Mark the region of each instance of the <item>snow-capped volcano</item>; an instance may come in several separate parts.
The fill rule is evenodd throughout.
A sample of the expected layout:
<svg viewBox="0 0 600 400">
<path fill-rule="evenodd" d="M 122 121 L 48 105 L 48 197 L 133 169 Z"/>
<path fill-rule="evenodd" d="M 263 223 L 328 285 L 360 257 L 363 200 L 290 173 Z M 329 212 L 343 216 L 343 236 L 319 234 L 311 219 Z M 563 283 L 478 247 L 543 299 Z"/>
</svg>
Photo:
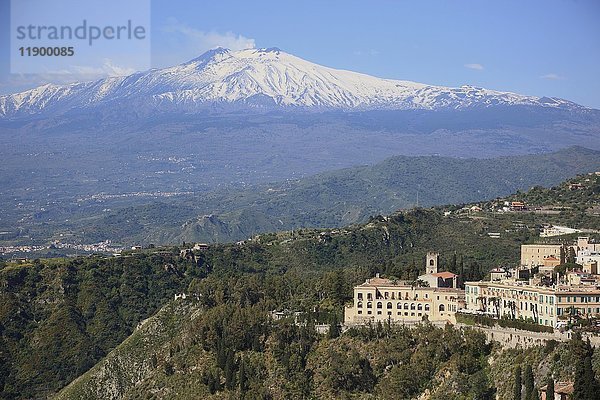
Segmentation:
<svg viewBox="0 0 600 400">
<path fill-rule="evenodd" d="M 467 86 L 456 88 L 441 87 L 406 81 L 376 78 L 365 74 L 320 66 L 274 48 L 234 51 L 218 48 L 188 62 L 172 67 L 141 72 L 124 77 L 112 77 L 96 81 L 62 86 L 46 85 L 20 93 L 0 97 L 0 118 L 14 119 L 37 115 L 52 116 L 104 106 L 134 107 L 138 110 L 195 112 L 214 105 L 258 108 L 367 110 L 382 109 L 424 109 L 428 110 L 485 107 L 496 105 L 527 105 L 557 108 L 584 108 L 568 101 L 554 98 L 528 96 Z"/>
</svg>

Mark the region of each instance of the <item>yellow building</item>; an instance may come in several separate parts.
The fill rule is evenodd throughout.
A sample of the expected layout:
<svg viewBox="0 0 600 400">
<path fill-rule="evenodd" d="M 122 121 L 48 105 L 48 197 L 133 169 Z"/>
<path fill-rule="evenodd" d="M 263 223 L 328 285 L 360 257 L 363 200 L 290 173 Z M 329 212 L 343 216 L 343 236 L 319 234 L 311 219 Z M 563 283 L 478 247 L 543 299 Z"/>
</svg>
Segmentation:
<svg viewBox="0 0 600 400">
<path fill-rule="evenodd" d="M 560 259 L 561 249 L 562 245 L 558 244 L 531 244 L 527 245 L 521 245 L 521 265 L 531 267 L 544 265 L 546 259 Z"/>
<path fill-rule="evenodd" d="M 448 321 L 455 324 L 455 312 L 464 307 L 464 291 L 456 288 L 416 287 L 401 281 L 392 281 L 378 276 L 367 280 L 362 284 L 354 287 L 354 295 L 353 304 L 345 308 L 344 322 L 349 325 L 356 324 L 363 324 L 368 322 L 389 321 L 393 323 L 416 322 L 426 319 L 430 321 Z"/>
<path fill-rule="evenodd" d="M 521 245 L 521 265 L 530 267 L 541 266 L 546 266 L 550 267 L 550 264 L 554 264 L 558 265 L 560 261 L 561 250 L 562 244 L 528 244 L 526 245 Z M 583 254 L 587 254 L 596 252 L 600 252 L 600 243 L 591 243 L 589 237 L 580 237 L 571 245 L 566 247 L 565 250 L 572 248 L 576 255 Z"/>
</svg>

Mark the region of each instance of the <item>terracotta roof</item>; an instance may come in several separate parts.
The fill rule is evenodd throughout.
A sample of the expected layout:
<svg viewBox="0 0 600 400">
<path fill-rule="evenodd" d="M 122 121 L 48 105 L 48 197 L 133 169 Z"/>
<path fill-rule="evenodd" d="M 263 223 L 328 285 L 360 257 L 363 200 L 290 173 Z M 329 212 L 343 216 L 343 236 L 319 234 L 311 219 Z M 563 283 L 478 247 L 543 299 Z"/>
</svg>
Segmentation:
<svg viewBox="0 0 600 400">
<path fill-rule="evenodd" d="M 445 272 L 442 272 L 431 274 L 431 276 L 438 277 L 444 279 L 448 279 L 457 277 L 458 275 L 455 274 L 447 271 L 443 271 Z"/>
<path fill-rule="evenodd" d="M 389 286 L 393 285 L 392 281 L 388 279 L 384 278 L 375 277 L 375 278 L 368 279 L 365 283 L 364 283 L 359 286 Z"/>
<path fill-rule="evenodd" d="M 573 382 L 556 382 L 555 384 L 555 388 L 554 390 L 556 394 L 564 394 L 568 395 L 573 394 L 574 390 L 574 386 Z M 547 384 L 540 389 L 540 390 L 544 392 L 548 391 L 547 390 Z"/>
</svg>

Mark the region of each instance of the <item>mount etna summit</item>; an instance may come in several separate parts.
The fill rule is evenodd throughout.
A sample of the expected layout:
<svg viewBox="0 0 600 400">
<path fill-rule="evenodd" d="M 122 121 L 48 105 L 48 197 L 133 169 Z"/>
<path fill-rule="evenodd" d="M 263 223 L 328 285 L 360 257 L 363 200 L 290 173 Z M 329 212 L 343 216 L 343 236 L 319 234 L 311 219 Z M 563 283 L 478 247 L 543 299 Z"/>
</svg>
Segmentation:
<svg viewBox="0 0 600 400">
<path fill-rule="evenodd" d="M 552 97 L 534 97 L 467 86 L 452 88 L 428 85 L 407 81 L 376 78 L 368 75 L 320 66 L 274 48 L 234 51 L 218 48 L 186 63 L 165 69 L 156 69 L 123 77 L 112 77 L 94 82 L 74 84 L 65 86 L 47 85 L 21 93 L 0 97 L 0 116 L 6 119 L 21 119 L 38 115 L 57 115 L 72 112 L 83 112 L 102 107 L 116 107 L 125 103 L 142 110 L 192 112 L 204 112 L 207 108 L 228 107 L 258 109 L 367 111 L 365 110 L 460 110 L 473 108 L 507 106 L 524 106 L 580 112 L 590 111 L 572 102 Z"/>
</svg>

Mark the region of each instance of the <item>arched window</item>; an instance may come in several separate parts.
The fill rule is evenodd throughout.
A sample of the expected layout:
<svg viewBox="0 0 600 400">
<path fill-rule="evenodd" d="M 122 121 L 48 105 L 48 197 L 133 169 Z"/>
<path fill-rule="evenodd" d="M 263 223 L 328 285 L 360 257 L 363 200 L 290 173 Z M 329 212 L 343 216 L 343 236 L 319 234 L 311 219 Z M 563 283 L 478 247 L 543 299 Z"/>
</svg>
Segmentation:
<svg viewBox="0 0 600 400">
<path fill-rule="evenodd" d="M 440 304 L 439 307 L 439 311 L 441 312 L 445 311 L 445 307 L 444 304 Z"/>
<path fill-rule="evenodd" d="M 417 307 L 418 310 L 422 310 L 422 304 L 418 304 Z"/>
<path fill-rule="evenodd" d="M 357 308 L 362 308 L 363 306 L 362 300 L 361 302 L 360 300 L 357 304 Z"/>
<path fill-rule="evenodd" d="M 370 302 L 367 303 L 367 308 L 372 308 L 372 303 Z"/>
<path fill-rule="evenodd" d="M 413 310 L 415 310 L 415 304 L 413 303 L 411 303 L 410 309 Z"/>
<path fill-rule="evenodd" d="M 432 266 L 434 266 L 434 260 L 432 259 L 429 260 L 429 265 Z"/>
<path fill-rule="evenodd" d="M 398 302 L 397 305 L 397 309 L 401 309 L 402 307 L 402 303 Z"/>
<path fill-rule="evenodd" d="M 382 308 L 382 302 L 377 302 L 377 308 L 380 309 Z"/>
<path fill-rule="evenodd" d="M 407 303 L 404 304 L 404 309 L 407 310 L 409 309 L 409 304 Z"/>
<path fill-rule="evenodd" d="M 430 305 L 429 304 L 425 304 L 425 311 L 430 311 Z"/>
<path fill-rule="evenodd" d="M 388 302 L 387 305 L 387 309 L 392 309 L 392 307 L 393 307 L 391 302 Z"/>
</svg>

